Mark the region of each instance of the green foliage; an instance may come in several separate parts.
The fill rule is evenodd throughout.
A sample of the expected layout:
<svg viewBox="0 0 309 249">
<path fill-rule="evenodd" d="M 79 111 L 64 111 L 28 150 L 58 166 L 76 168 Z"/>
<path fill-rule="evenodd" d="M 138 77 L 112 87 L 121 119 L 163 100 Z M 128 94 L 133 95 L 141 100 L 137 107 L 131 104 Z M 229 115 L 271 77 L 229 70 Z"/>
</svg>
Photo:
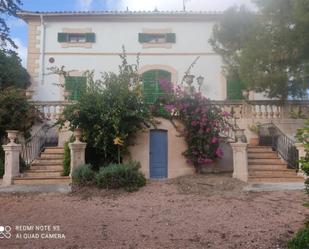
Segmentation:
<svg viewBox="0 0 309 249">
<path fill-rule="evenodd" d="M 138 162 L 131 162 L 126 164 L 111 164 L 106 167 L 101 168 L 99 172 L 96 176 L 96 183 L 98 187 L 102 188 L 113 189 L 124 188 L 130 192 L 135 191 L 146 184 L 146 180 L 144 175 L 139 171 L 140 165 Z"/>
<path fill-rule="evenodd" d="M 259 10 L 258 15 L 243 8 L 239 8 L 233 7 L 225 12 L 219 24 L 214 26 L 213 37 L 210 41 L 215 51 L 221 55 L 225 63 L 228 78 L 239 79 L 246 84 L 248 89 L 254 90 L 258 92 L 266 92 L 269 97 L 278 97 L 284 100 L 289 96 L 300 98 L 306 95 L 306 90 L 309 86 L 308 70 L 309 52 L 309 36 L 307 31 L 309 27 L 308 8 L 308 2 L 301 0 L 284 0 L 280 1 L 274 0 L 255 0 Z"/>
<path fill-rule="evenodd" d="M 0 46 L 3 50 L 3 48 L 7 48 L 8 44 L 16 48 L 16 46 L 12 39 L 9 36 L 10 29 L 6 23 L 6 20 L 7 16 L 13 16 L 17 17 L 17 11 L 19 11 L 20 10 L 21 0 L 5 0 L 0 2 L 0 42 Z"/>
<path fill-rule="evenodd" d="M 209 41 L 213 47 L 215 51 L 221 55 L 224 61 L 226 73 L 228 73 L 230 79 L 238 80 L 237 78 L 238 74 L 238 70 L 240 65 L 240 58 L 241 54 L 239 53 L 246 45 L 249 39 L 251 40 L 257 25 L 257 18 L 254 14 L 244 7 L 236 8 L 238 7 L 232 7 L 224 12 L 223 16 L 218 24 L 214 25 L 212 38 Z"/>
<path fill-rule="evenodd" d="M 288 248 L 291 249 L 308 249 L 309 247 L 309 224 L 307 224 L 304 228 L 299 231 L 288 243 Z"/>
<path fill-rule="evenodd" d="M 300 162 L 301 166 L 301 168 L 304 172 L 304 173 L 309 176 L 309 121 L 308 119 L 305 123 L 305 124 L 304 128 L 300 129 L 298 129 L 296 136 L 297 141 L 303 143 L 305 148 L 306 153 L 305 157 L 301 158 Z"/>
<path fill-rule="evenodd" d="M 88 152 L 91 151 L 91 157 L 87 156 L 87 161 L 95 165 L 107 165 L 107 164 L 120 161 L 119 156 L 126 152 L 126 149 L 135 133 L 143 128 L 143 124 L 149 122 L 151 116 L 147 106 L 143 101 L 137 71 L 137 65 L 130 65 L 127 63 L 126 56 L 122 54 L 122 64 L 119 68 L 119 74 L 111 73 L 106 73 L 102 74 L 102 78 L 96 81 L 93 80 L 93 72 L 88 72 L 86 75 L 88 79 L 86 92 L 81 96 L 79 101 L 75 104 L 67 106 L 64 111 L 64 119 L 60 120 L 60 124 L 64 124 L 65 120 L 69 120 L 72 129 L 78 127 L 83 130 L 83 136 L 89 145 Z"/>
<path fill-rule="evenodd" d="M 14 87 L 26 89 L 30 84 L 30 77 L 25 68 L 22 67 L 20 58 L 18 56 L 15 52 L 5 52 L 0 50 L 0 73 L 1 71 L 0 78 L 0 90 L 5 88 L 14 86 Z"/>
<path fill-rule="evenodd" d="M 306 175 L 309 176 L 309 120 L 306 120 L 304 128 L 300 129 L 298 129 L 296 137 L 297 141 L 303 143 L 305 147 L 306 156 L 300 159 L 301 168 Z M 291 249 L 308 249 L 309 247 L 309 222 L 308 220 L 304 228 L 299 231 L 288 243 L 288 248 Z M 306 191 L 309 196 L 309 178 L 305 180 L 306 187 Z"/>
<path fill-rule="evenodd" d="M 35 122 L 40 120 L 39 113 L 35 107 L 35 106 L 30 103 L 25 95 L 24 91 L 20 89 L 11 88 L 7 88 L 0 91 L 0 140 L 4 137 L 6 133 L 5 131 L 14 129 L 24 133 L 25 137 L 29 135 L 29 131 Z"/>
<path fill-rule="evenodd" d="M 91 165 L 89 164 L 85 164 L 77 167 L 73 172 L 72 176 L 73 182 L 78 184 L 82 186 L 84 185 L 88 185 L 93 183 L 95 177 L 95 173 L 93 170 Z"/>
<path fill-rule="evenodd" d="M 187 143 L 187 149 L 183 153 L 186 158 L 188 163 L 194 166 L 197 172 L 200 172 L 203 166 L 211 163 L 217 158 L 222 157 L 223 153 L 219 146 L 219 133 L 228 128 L 229 127 L 228 120 L 229 114 L 222 111 L 199 93 L 195 91 L 194 87 L 190 86 L 186 86 L 185 88 L 178 86 L 173 94 L 170 92 L 164 97 L 160 98 L 151 108 L 153 112 L 153 115 L 171 119 L 175 118 L 181 120 L 184 125 L 184 130 L 180 131 L 184 137 Z M 160 82 L 162 90 L 167 88 L 165 86 L 166 82 Z"/>
<path fill-rule="evenodd" d="M 0 178 L 2 178 L 4 174 L 4 156 L 5 156 L 2 146 L 0 146 Z"/>
<path fill-rule="evenodd" d="M 68 176 L 70 173 L 70 165 L 71 161 L 70 152 L 69 145 L 68 147 L 69 142 L 65 142 L 64 147 L 64 152 L 63 167 L 63 171 L 62 175 L 64 176 Z"/>
<path fill-rule="evenodd" d="M 26 164 L 26 163 L 20 155 L 19 159 L 20 163 L 19 166 L 20 164 L 19 169 L 21 174 L 22 173 L 26 171 L 28 168 L 29 170 L 29 165 Z"/>
</svg>

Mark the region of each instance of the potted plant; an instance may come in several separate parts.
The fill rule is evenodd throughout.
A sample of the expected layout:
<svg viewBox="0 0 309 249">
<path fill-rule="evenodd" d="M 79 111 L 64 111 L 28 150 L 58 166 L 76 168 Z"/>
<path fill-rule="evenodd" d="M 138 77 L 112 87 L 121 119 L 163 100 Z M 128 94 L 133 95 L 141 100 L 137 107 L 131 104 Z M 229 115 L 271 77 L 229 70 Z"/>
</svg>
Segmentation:
<svg viewBox="0 0 309 249">
<path fill-rule="evenodd" d="M 259 130 L 259 124 L 251 124 L 253 125 L 248 125 L 248 129 L 251 131 L 251 135 L 252 135 L 249 141 L 249 144 L 255 146 L 259 145 L 259 138 L 258 134 Z"/>
</svg>

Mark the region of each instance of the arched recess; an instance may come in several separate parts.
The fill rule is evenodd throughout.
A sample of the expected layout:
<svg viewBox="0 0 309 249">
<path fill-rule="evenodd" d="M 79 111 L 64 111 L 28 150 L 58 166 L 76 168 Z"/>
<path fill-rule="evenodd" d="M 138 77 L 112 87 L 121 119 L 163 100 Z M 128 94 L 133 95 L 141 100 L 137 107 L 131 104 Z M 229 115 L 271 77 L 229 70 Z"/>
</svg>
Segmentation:
<svg viewBox="0 0 309 249">
<path fill-rule="evenodd" d="M 145 99 L 146 103 L 150 104 L 154 104 L 159 97 L 164 95 L 168 92 L 171 92 L 176 82 L 175 80 L 176 70 L 168 66 L 164 65 L 149 65 L 143 67 L 140 71 L 141 77 L 143 84 L 143 92 Z"/>
<path fill-rule="evenodd" d="M 176 69 L 170 66 L 161 64 L 154 64 L 152 65 L 146 65 L 140 68 L 139 72 L 141 75 L 147 71 L 154 70 L 160 70 L 169 72 L 171 75 L 171 81 L 174 85 L 177 84 L 178 77 Z"/>
</svg>

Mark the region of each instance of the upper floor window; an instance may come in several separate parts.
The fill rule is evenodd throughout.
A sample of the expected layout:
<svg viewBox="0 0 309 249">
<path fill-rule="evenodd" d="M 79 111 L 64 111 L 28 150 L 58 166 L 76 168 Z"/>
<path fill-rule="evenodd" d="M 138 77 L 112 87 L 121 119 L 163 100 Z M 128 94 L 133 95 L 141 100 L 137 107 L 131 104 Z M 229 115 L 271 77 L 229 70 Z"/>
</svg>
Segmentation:
<svg viewBox="0 0 309 249">
<path fill-rule="evenodd" d="M 58 42 L 63 43 L 94 43 L 95 41 L 95 33 L 58 33 Z"/>
<path fill-rule="evenodd" d="M 68 42 L 74 42 L 72 43 L 77 42 L 86 42 L 86 34 L 69 34 L 68 37 Z"/>
<path fill-rule="evenodd" d="M 139 42 L 141 43 L 158 44 L 171 43 L 175 43 L 176 41 L 176 37 L 175 33 L 139 33 Z"/>
</svg>

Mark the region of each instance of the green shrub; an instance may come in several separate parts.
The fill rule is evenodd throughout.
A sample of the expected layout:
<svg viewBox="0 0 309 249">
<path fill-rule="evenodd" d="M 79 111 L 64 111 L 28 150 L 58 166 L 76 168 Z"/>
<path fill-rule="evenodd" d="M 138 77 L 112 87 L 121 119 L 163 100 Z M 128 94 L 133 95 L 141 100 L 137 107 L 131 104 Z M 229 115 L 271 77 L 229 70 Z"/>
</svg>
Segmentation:
<svg viewBox="0 0 309 249">
<path fill-rule="evenodd" d="M 4 163 L 0 158 L 0 178 L 2 178 L 4 174 Z"/>
<path fill-rule="evenodd" d="M 118 154 L 121 158 L 127 152 L 127 148 L 130 144 L 130 140 L 136 133 L 144 128 L 144 125 L 151 121 L 151 114 L 141 94 L 141 88 L 137 65 L 132 65 L 128 64 L 125 53 L 121 55 L 122 63 L 119 67 L 119 73 L 103 73 L 101 78 L 95 80 L 93 72 L 88 72 L 84 75 L 87 77 L 87 88 L 83 93 L 79 100 L 74 104 L 66 106 L 63 113 L 63 117 L 59 121 L 59 125 L 64 126 L 69 120 L 71 128 L 80 127 L 83 131 L 83 137 L 89 146 L 86 149 L 86 162 L 95 165 L 106 165 L 120 161 Z M 122 145 L 115 144 L 115 140 L 119 140 L 124 141 Z"/>
<path fill-rule="evenodd" d="M 19 166 L 20 173 L 22 173 L 26 171 L 28 168 L 29 170 L 29 166 L 31 165 L 27 165 L 23 158 L 20 156 L 19 159 L 19 164 L 20 168 Z"/>
<path fill-rule="evenodd" d="M 307 226 L 306 226 L 297 233 L 288 243 L 288 248 L 291 249 L 309 249 L 309 226 L 307 223 Z"/>
<path fill-rule="evenodd" d="M 305 185 L 305 189 L 307 194 L 309 195 L 309 177 L 307 180 L 306 178 Z"/>
<path fill-rule="evenodd" d="M 146 184 L 146 180 L 144 174 L 139 171 L 140 165 L 138 162 L 131 162 L 126 164 L 111 164 L 106 167 L 100 169 L 99 173 L 96 176 L 96 183 L 98 187 L 102 188 L 113 189 L 124 188 L 130 192 L 135 191 Z"/>
<path fill-rule="evenodd" d="M 69 142 L 65 142 L 64 147 L 64 153 L 63 166 L 63 170 L 62 175 L 64 176 L 68 176 L 70 173 L 70 164 L 71 160 L 70 156 L 70 152 L 69 145 L 68 147 Z"/>
<path fill-rule="evenodd" d="M 4 154 L 5 156 L 3 149 L 1 145 L 0 147 L 0 178 L 2 178 L 4 174 Z"/>
<path fill-rule="evenodd" d="M 89 164 L 83 164 L 85 165 L 81 165 L 74 170 L 72 175 L 73 181 L 73 183 L 77 183 L 79 185 L 88 185 L 92 184 L 95 178 L 95 173 L 92 169 L 92 166 Z"/>
</svg>

